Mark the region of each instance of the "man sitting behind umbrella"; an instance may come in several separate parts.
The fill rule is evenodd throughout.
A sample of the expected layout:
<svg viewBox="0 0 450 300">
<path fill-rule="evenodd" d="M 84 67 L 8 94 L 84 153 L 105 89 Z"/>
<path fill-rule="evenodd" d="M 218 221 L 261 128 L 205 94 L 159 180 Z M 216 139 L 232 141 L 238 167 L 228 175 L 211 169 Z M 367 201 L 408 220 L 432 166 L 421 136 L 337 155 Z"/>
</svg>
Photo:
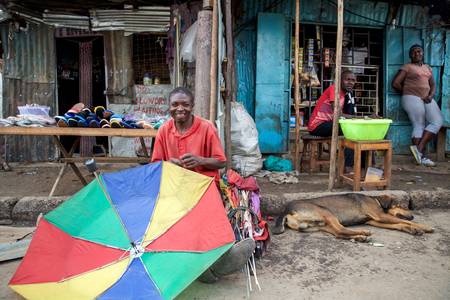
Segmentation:
<svg viewBox="0 0 450 300">
<path fill-rule="evenodd" d="M 157 134 L 155 142 L 151 161 L 167 161 L 210 177 L 214 177 L 216 184 L 219 180 L 219 169 L 224 168 L 226 163 L 226 158 L 216 129 L 212 123 L 200 117 L 192 115 L 192 111 L 194 106 L 194 96 L 187 88 L 177 87 L 169 94 L 169 112 L 172 118 L 160 127 Z M 237 243 L 212 266 L 205 273 L 200 276 L 200 280 L 206 282 L 214 282 L 221 276 L 230 274 L 242 268 L 250 257 L 255 249 L 255 242 L 251 239 L 246 239 Z"/>
</svg>

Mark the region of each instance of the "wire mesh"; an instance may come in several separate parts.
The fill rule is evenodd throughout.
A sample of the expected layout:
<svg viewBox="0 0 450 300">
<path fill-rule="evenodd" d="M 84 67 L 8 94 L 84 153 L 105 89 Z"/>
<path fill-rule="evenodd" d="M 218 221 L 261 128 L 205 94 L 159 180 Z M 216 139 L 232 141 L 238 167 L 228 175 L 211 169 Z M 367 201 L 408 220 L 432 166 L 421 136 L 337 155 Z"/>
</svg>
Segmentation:
<svg viewBox="0 0 450 300">
<path fill-rule="evenodd" d="M 151 83 L 156 84 L 158 83 L 163 84 L 170 84 L 170 79 L 169 68 L 166 61 L 166 51 L 165 51 L 167 39 L 162 35 L 145 33 L 146 34 L 133 34 L 133 63 L 135 83 L 138 84 L 143 84 L 144 75 L 147 73 L 151 79 Z"/>
</svg>

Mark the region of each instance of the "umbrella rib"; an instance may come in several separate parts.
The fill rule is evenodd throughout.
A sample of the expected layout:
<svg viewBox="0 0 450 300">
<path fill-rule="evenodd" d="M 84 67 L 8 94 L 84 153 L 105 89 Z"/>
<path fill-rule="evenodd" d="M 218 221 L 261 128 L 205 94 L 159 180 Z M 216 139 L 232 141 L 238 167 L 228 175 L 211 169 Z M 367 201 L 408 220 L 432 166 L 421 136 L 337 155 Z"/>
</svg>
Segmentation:
<svg viewBox="0 0 450 300">
<path fill-rule="evenodd" d="M 142 258 L 142 256 L 139 257 L 139 258 L 149 278 L 153 283 L 156 288 L 157 288 L 160 295 L 162 296 L 162 292 L 159 287 L 156 283 L 153 278 L 150 274 Z"/>
<path fill-rule="evenodd" d="M 112 200 L 107 192 L 105 187 L 99 177 L 95 171 L 94 173 L 95 177 L 99 184 L 103 192 L 113 209 L 113 210 L 115 213 L 127 236 L 129 240 L 131 245 L 133 246 L 135 245 L 129 234 L 127 229 L 122 221 L 122 220 L 115 206 L 112 201 Z"/>
</svg>

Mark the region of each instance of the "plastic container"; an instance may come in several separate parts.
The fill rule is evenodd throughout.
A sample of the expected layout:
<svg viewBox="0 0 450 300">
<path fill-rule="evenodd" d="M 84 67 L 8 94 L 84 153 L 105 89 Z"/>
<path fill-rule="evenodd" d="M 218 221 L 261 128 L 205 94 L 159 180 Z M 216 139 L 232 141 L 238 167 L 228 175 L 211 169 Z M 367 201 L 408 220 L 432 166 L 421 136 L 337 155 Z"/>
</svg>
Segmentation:
<svg viewBox="0 0 450 300">
<path fill-rule="evenodd" d="M 391 119 L 340 119 L 339 123 L 343 133 L 346 139 L 358 141 L 365 140 L 383 140 L 387 132 L 392 121 Z"/>
</svg>

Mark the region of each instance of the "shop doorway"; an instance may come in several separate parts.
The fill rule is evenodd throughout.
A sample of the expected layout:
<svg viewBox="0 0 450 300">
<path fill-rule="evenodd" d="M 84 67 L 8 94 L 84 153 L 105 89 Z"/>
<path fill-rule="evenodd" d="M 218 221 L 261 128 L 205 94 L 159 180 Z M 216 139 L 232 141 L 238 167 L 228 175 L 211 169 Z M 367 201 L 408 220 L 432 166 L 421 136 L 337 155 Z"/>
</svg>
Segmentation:
<svg viewBox="0 0 450 300">
<path fill-rule="evenodd" d="M 105 73 L 104 52 L 103 37 L 99 36 L 85 37 L 56 38 L 57 64 L 58 94 L 58 115 L 62 115 L 68 111 L 73 105 L 79 102 L 83 103 L 88 107 L 102 106 L 106 107 L 105 86 Z M 103 146 L 102 150 L 108 148 L 108 141 L 107 137 L 98 137 L 88 140 L 84 140 L 75 152 L 89 155 L 93 150 L 95 145 Z M 75 138 L 71 137 L 61 137 L 61 142 L 68 150 L 73 143 Z"/>
</svg>

